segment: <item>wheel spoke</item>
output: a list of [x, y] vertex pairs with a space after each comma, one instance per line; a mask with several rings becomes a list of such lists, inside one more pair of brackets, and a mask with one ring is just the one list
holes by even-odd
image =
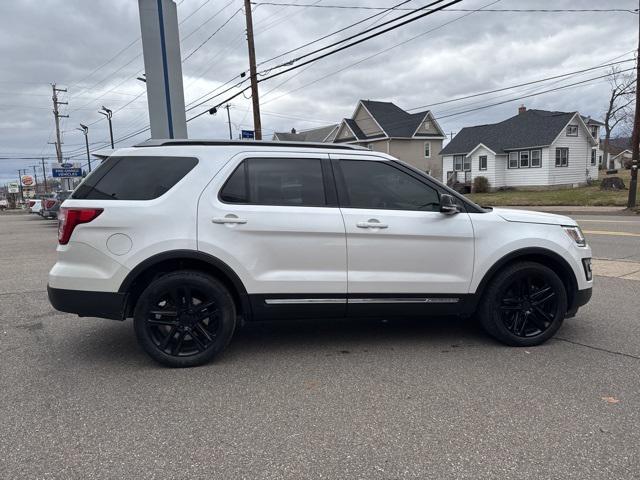
[[505, 311], [517, 311], [521, 309], [522, 308], [518, 305], [501, 305], [500, 308]]
[[546, 286], [542, 288], [533, 293], [532, 292], [531, 299], [534, 300], [534, 301], [550, 292], [554, 291], [553, 290], [551, 286]]
[[182, 332], [179, 332], [177, 341], [174, 345], [172, 349], [171, 354], [175, 356], [179, 355], [184, 339], [185, 335], [185, 331], [180, 331]]
[[212, 342], [214, 340], [213, 339], [207, 330], [200, 325], [201, 324], [196, 324], [195, 329], [196, 330], [206, 338], [208, 342]]
[[167, 326], [177, 326], [179, 322], [178, 321], [177, 319], [171, 320], [166, 320], [153, 318], [149, 318], [148, 317], [147, 322], [152, 325]]
[[546, 322], [541, 318], [540, 319], [539, 313], [534, 310], [531, 314], [530, 317], [534, 324], [542, 331], [546, 330], [548, 326]]
[[543, 304], [557, 295], [553, 291], [549, 293], [544, 297], [533, 302], [532, 303], [533, 306], [538, 306]]
[[197, 347], [199, 351], [204, 351], [206, 348], [205, 344], [194, 334], [194, 331], [190, 331], [190, 336], [193, 340]]
[[534, 306], [534, 311], [539, 315], [547, 322], [551, 323], [555, 317], [551, 316], [551, 317], [543, 310], [538, 306], [536, 306], [538, 305]]
[[169, 333], [168, 334], [165, 338], [159, 348], [163, 351], [167, 348], [171, 340], [174, 336], [177, 329], [177, 326], [173, 326]]
[[190, 287], [184, 287], [184, 293], [185, 291], [184, 298], [184, 304], [185, 308], [190, 309], [193, 307], [193, 301], [191, 289]]
[[169, 317], [177, 317], [178, 314], [177, 311], [165, 310], [156, 310], [148, 312], [152, 315], [157, 315]]

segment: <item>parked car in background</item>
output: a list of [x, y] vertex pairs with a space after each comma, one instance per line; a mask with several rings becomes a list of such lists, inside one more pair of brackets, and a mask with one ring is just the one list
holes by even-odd
[[71, 195], [72, 191], [61, 191], [55, 193], [53, 197], [49, 198], [43, 200], [43, 207], [41, 215], [45, 218], [57, 219], [58, 214], [61, 204]]
[[8, 201], [5, 199], [0, 199], [0, 210], [4, 210], [8, 208]]
[[37, 213], [39, 214], [43, 207], [41, 199], [32, 199], [28, 201], [29, 214], [30, 213]]

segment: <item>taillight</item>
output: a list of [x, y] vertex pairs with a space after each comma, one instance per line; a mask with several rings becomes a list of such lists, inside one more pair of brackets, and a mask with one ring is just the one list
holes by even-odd
[[56, 201], [57, 200], [46, 200], [45, 203], [45, 209], [50, 209], [55, 205]]
[[103, 212], [103, 209], [97, 208], [61, 208], [58, 215], [58, 238], [59, 244], [64, 245], [68, 243], [73, 232], [76, 226], [82, 224], [91, 222]]
[[32, 208], [35, 204], [37, 202], [33, 201], [29, 201], [29, 208]]

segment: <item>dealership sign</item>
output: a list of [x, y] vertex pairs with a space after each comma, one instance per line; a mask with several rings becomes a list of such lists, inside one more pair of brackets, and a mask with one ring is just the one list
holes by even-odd
[[8, 192], [8, 193], [13, 194], [19, 193], [19, 183], [17, 182], [10, 182], [7, 184]]
[[58, 166], [52, 167], [52, 176], [55, 178], [67, 178], [82, 177], [82, 169], [70, 163], [63, 163]]
[[24, 175], [22, 176], [21, 177], [21, 182], [23, 187], [28, 187], [26, 188], [34, 187], [35, 185], [35, 181], [33, 176], [29, 175]]

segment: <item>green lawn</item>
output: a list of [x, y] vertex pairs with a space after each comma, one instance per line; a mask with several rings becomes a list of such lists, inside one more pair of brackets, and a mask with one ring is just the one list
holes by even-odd
[[[481, 194], [469, 194], [468, 197], [480, 205], [493, 206], [558, 206], [562, 205], [573, 206], [627, 206], [628, 190], [620, 191], [600, 191], [599, 180], [591, 186], [584, 187], [542, 191], [518, 190]], [[630, 182], [630, 170], [624, 170], [613, 176], [622, 177], [628, 189]], [[600, 178], [607, 175], [601, 172]], [[637, 198], [640, 202], [640, 192]]]

